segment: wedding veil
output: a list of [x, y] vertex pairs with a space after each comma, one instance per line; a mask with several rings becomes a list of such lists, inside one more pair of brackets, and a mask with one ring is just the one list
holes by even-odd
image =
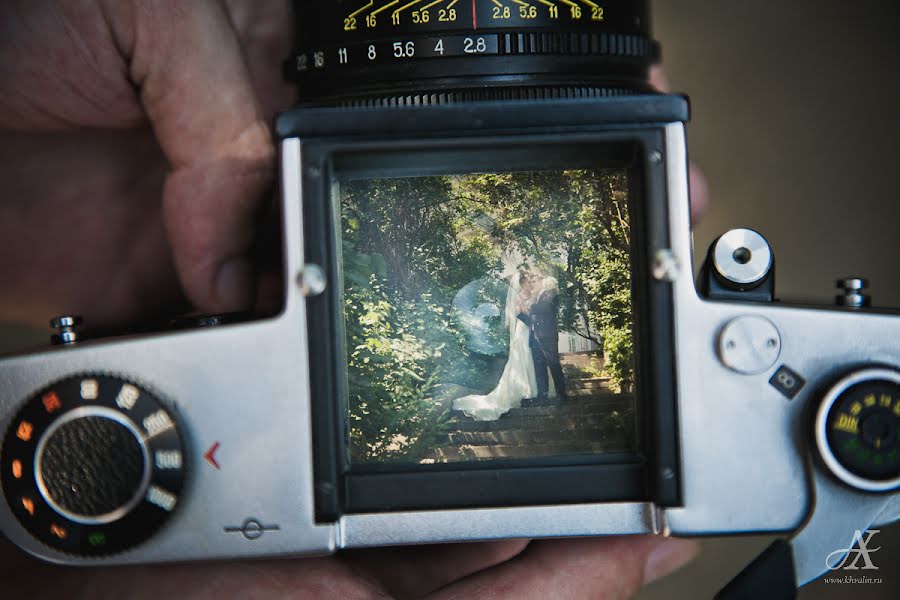
[[512, 339], [517, 322], [518, 309], [517, 307], [521, 289], [519, 281], [520, 277], [517, 270], [513, 270], [508, 276], [509, 280], [507, 297], [504, 309], [504, 325], [509, 327], [510, 340]]

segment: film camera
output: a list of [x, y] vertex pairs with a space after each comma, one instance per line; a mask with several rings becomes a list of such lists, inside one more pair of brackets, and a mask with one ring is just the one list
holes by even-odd
[[749, 230], [728, 231], [712, 245], [697, 283], [692, 270], [684, 97], [652, 93], [645, 85], [647, 68], [657, 57], [645, 2], [571, 0], [357, 0], [296, 3], [297, 48], [285, 71], [298, 84], [301, 106], [279, 116], [285, 301], [277, 316], [201, 318], [150, 334], [89, 339], [73, 317], [60, 318], [53, 348], [0, 360], [2, 438], [0, 528], [16, 545], [45, 560], [81, 565], [329, 553], [339, 548], [504, 538], [656, 533], [681, 536], [784, 531], [791, 540], [776, 543], [721, 593], [726, 598], [794, 589], [819, 575], [852, 533], [900, 518], [900, 320], [897, 312], [868, 308], [861, 281], [847, 280], [837, 307], [808, 307], [776, 302], [773, 253], [761, 235]]

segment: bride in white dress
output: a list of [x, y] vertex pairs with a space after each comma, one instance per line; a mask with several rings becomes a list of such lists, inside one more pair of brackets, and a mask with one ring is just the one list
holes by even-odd
[[495, 420], [512, 408], [519, 407], [524, 398], [533, 397], [536, 393], [536, 385], [534, 365], [529, 344], [529, 327], [517, 317], [522, 308], [528, 308], [536, 296], [535, 277], [526, 273], [512, 275], [504, 311], [504, 322], [510, 330], [508, 359], [498, 383], [492, 391], [484, 395], [469, 395], [456, 399], [453, 403], [453, 409], [460, 410], [477, 420], [485, 421]]

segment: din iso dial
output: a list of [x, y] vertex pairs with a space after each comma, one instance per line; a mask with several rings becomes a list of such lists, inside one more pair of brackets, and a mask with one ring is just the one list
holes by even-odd
[[834, 475], [852, 487], [870, 492], [886, 492], [900, 488], [900, 371], [874, 368], [858, 371], [843, 378], [827, 392], [816, 414], [815, 427], [816, 443], [824, 463]]
[[7, 503], [24, 528], [33, 536], [52, 548], [75, 555], [102, 555], [124, 550], [148, 538], [164, 523], [177, 504], [184, 477], [184, 465], [182, 441], [172, 414], [154, 395], [134, 383], [113, 377], [86, 375], [60, 381], [31, 397], [11, 422], [3, 443], [0, 478]]

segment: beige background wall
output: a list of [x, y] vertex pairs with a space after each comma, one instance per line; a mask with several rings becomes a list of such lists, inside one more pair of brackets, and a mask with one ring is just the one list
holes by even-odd
[[704, 252], [715, 236], [736, 225], [757, 228], [768, 238], [776, 253], [779, 295], [830, 301], [835, 278], [851, 273], [871, 278], [875, 304], [900, 307], [900, 272], [897, 265], [900, 246], [900, 194], [897, 189], [900, 160], [900, 46], [897, 29], [900, 6], [895, 1], [781, 0], [653, 0], [655, 35], [662, 42], [664, 61], [674, 89], [690, 94], [694, 118], [689, 130], [689, 146], [693, 159], [702, 166], [710, 182], [713, 206], [696, 231], [697, 251]]

